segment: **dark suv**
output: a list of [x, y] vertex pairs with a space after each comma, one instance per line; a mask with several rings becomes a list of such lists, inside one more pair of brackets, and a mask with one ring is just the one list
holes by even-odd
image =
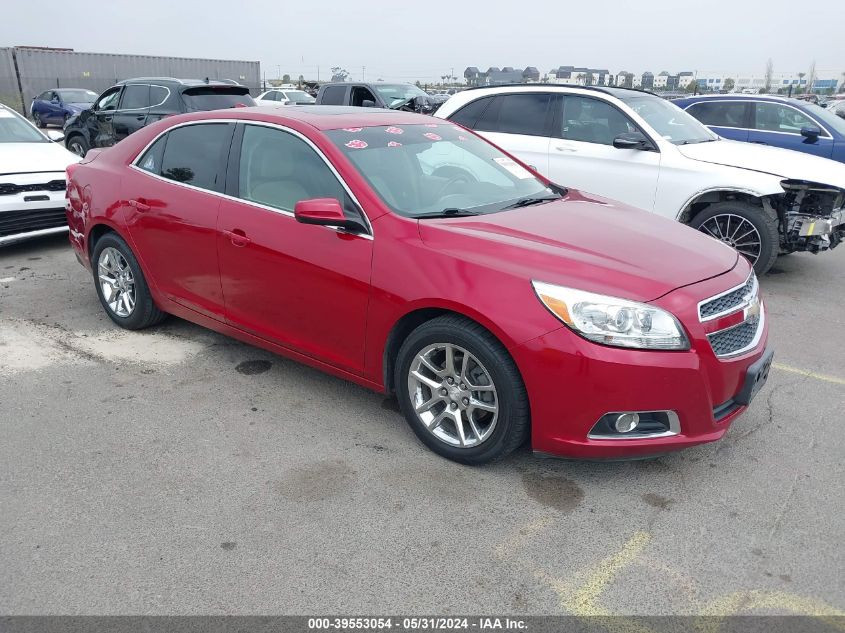
[[180, 113], [255, 105], [247, 87], [220, 81], [185, 80], [170, 78], [137, 78], [122, 81], [102, 93], [89, 109], [84, 110], [68, 119], [64, 127], [66, 147], [73, 153], [83, 157], [90, 148], [109, 147], [141, 128], [165, 117]]

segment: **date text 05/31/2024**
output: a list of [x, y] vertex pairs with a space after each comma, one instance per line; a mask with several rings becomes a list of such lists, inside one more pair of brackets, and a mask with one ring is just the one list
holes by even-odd
[[308, 619], [308, 630], [351, 630], [364, 631], [387, 630], [407, 631], [426, 630], [524, 630], [528, 627], [524, 620], [505, 617], [477, 617], [473, 618], [463, 617], [402, 617], [398, 618], [388, 617], [323, 617]]

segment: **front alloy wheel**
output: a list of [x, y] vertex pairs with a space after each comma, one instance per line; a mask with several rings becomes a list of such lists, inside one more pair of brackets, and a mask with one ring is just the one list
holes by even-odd
[[410, 333], [402, 344], [396, 357], [393, 382], [403, 415], [417, 437], [433, 451], [446, 458], [466, 464], [482, 464], [506, 455], [524, 443], [529, 433], [529, 410], [527, 393], [520, 374], [512, 358], [500, 341], [481, 325], [457, 314], [446, 314], [423, 323]]
[[408, 389], [411, 396], [415, 414], [429, 432], [442, 442], [457, 447], [471, 447], [479, 445], [490, 437], [496, 426], [499, 411], [496, 388], [490, 375], [481, 362], [464, 348], [448, 343], [438, 343], [426, 347], [415, 356], [408, 373]]
[[746, 257], [751, 262], [752, 266], [756, 264], [760, 257], [762, 242], [760, 234], [751, 222], [744, 218], [730, 213], [713, 216], [702, 224], [698, 229], [727, 244]]

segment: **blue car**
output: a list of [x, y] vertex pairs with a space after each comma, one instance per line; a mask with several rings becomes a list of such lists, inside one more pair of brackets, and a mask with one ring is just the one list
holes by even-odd
[[724, 138], [790, 149], [812, 154], [845, 163], [845, 120], [819, 106], [802, 100], [766, 95], [725, 94], [721, 95], [704, 95], [674, 100], [673, 102]]
[[52, 124], [62, 126], [69, 117], [91, 107], [98, 95], [94, 92], [84, 89], [50, 89], [33, 98], [30, 110], [33, 120], [40, 129]]

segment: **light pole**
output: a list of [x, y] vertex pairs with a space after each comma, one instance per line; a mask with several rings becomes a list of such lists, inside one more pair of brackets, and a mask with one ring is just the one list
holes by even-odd
[[362, 66], [362, 82], [366, 81], [365, 80], [365, 66]]

